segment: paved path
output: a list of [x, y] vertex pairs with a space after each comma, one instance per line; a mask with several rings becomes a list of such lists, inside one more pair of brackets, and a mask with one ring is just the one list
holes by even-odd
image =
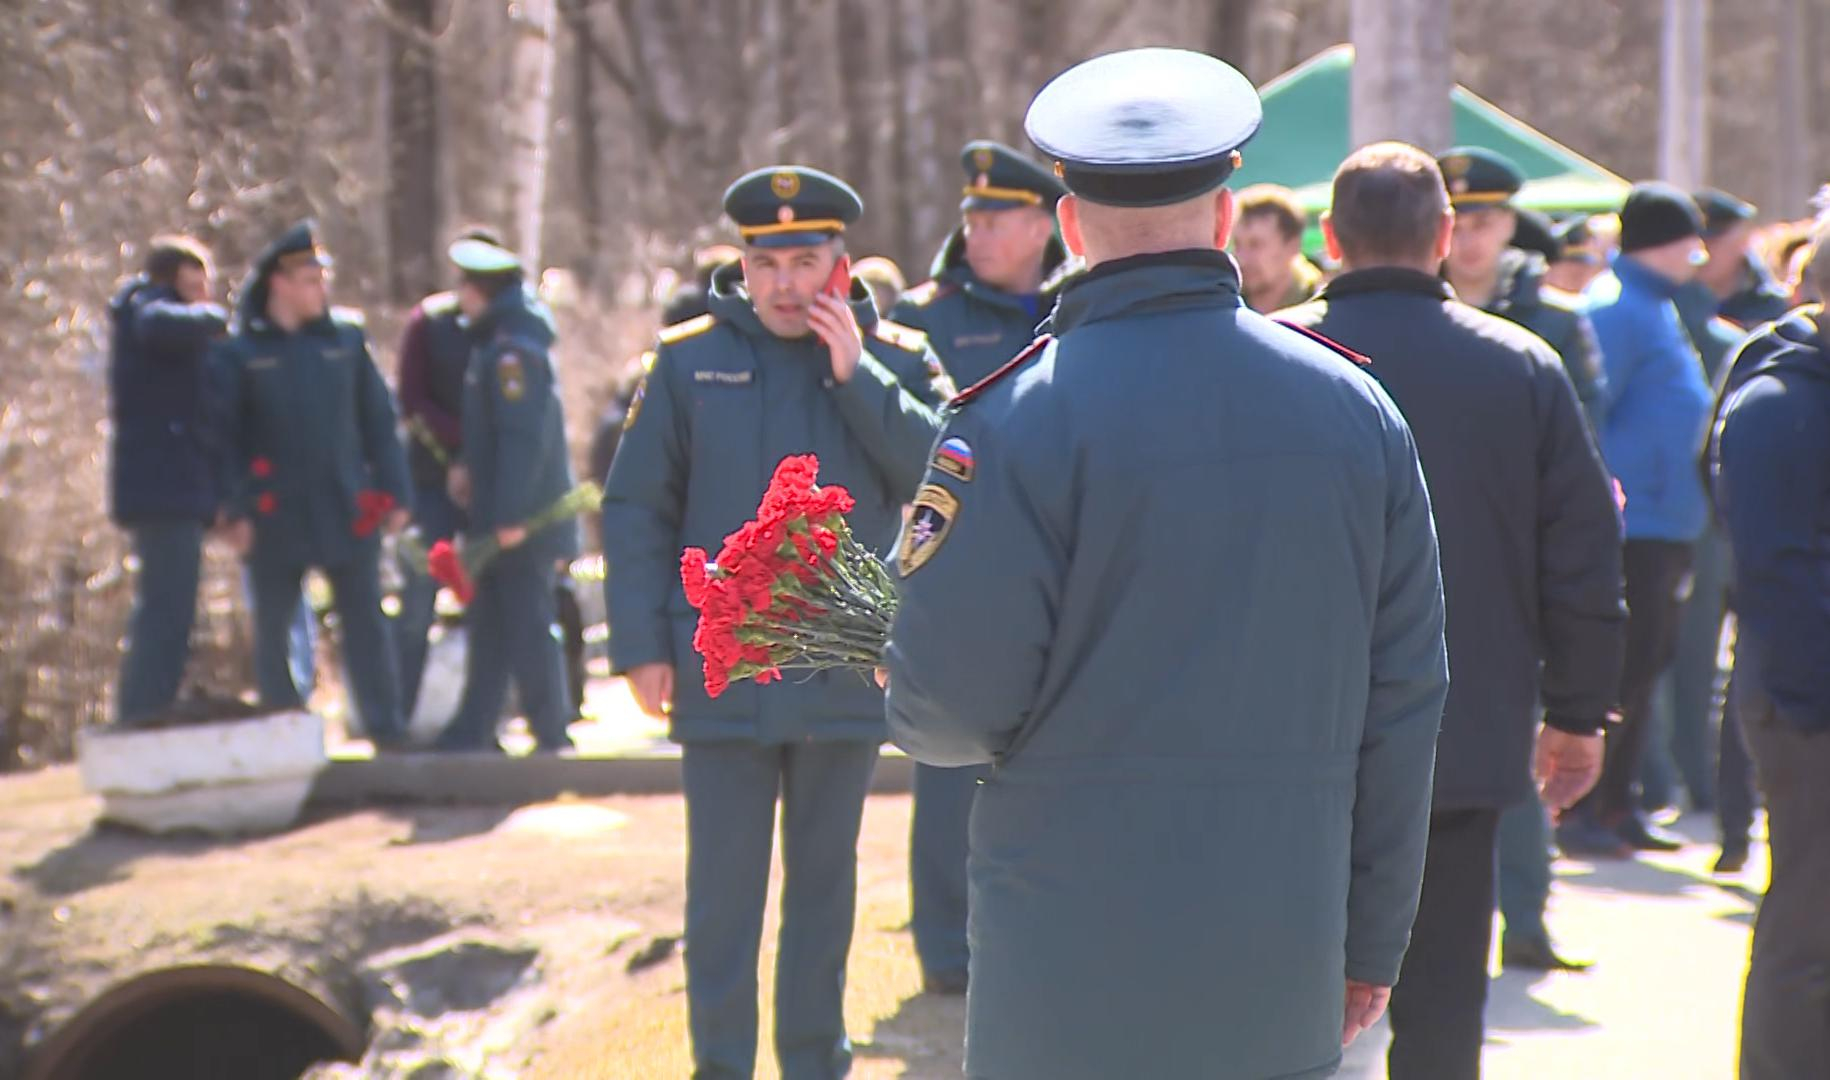
[[[1487, 1013], [1488, 1041], [1483, 1060], [1483, 1080], [1733, 1080], [1741, 990], [1753, 913], [1767, 874], [1764, 845], [1757, 845], [1747, 872], [1734, 878], [1712, 879], [1708, 871], [1715, 854], [1713, 822], [1693, 817], [1679, 824], [1679, 831], [1699, 842], [1672, 856], [1647, 856], [1629, 863], [1560, 861], [1550, 921], [1559, 943], [1598, 962], [1591, 972], [1530, 977], [1503, 973], [1492, 982]], [[1383, 1055], [1387, 1034], [1382, 1028], [1356, 1042], [1340, 1075], [1353, 1080], [1384, 1079]]]

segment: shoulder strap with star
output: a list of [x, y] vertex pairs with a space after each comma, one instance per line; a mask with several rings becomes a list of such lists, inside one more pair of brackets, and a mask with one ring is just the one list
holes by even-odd
[[1009, 361], [975, 384], [961, 391], [948, 402], [948, 408], [957, 408], [966, 404], [1043, 352], [1055, 340], [1052, 335], [1044, 334], [1038, 337]]
[[664, 345], [672, 345], [708, 331], [717, 323], [715, 317], [708, 313], [662, 328], [657, 335], [659, 342]]
[[928, 335], [921, 330], [881, 317], [874, 325], [872, 332], [875, 337], [908, 352], [920, 353], [929, 345]]
[[905, 292], [902, 299], [914, 306], [921, 307], [927, 306], [940, 299], [957, 291], [959, 287], [957, 283], [937, 280], [930, 280]]

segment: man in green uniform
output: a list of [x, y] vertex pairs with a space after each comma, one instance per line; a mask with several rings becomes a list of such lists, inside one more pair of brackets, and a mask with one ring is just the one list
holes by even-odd
[[1238, 196], [1238, 218], [1232, 239], [1232, 251], [1240, 270], [1244, 300], [1253, 310], [1268, 313], [1302, 303], [1312, 298], [1323, 282], [1323, 274], [1304, 255], [1302, 249], [1308, 218], [1290, 189], [1274, 184], [1257, 184], [1241, 190]]
[[[1009, 147], [982, 141], [968, 144], [961, 155], [968, 180], [962, 204], [963, 224], [951, 234], [934, 266], [935, 279], [913, 291], [896, 310], [898, 319], [926, 331], [950, 376], [962, 387], [985, 377], [1028, 345], [1054, 296], [1041, 292], [1042, 283], [1066, 258], [1056, 234], [1053, 210], [1064, 189], [1059, 179]], [[987, 773], [982, 767], [947, 769], [918, 765], [915, 778], [910, 860], [913, 933], [928, 993], [963, 994], [967, 987], [967, 825], [974, 789]]]
[[472, 350], [464, 381], [462, 414], [463, 458], [449, 478], [450, 494], [468, 513], [466, 534], [472, 542], [491, 537], [500, 551], [479, 573], [469, 611], [465, 694], [455, 717], [438, 742], [443, 750], [496, 750], [495, 729], [512, 676], [538, 750], [552, 752], [572, 746], [565, 729], [573, 715], [558, 632], [553, 567], [578, 556], [579, 524], [570, 518], [530, 532], [526, 523], [574, 486], [557, 378], [551, 354], [555, 334], [551, 315], [525, 284], [518, 257], [486, 239], [467, 238], [453, 243], [448, 254], [463, 276], [456, 296], [466, 318]]
[[961, 208], [963, 223], [950, 234], [931, 268], [933, 279], [910, 291], [894, 310], [896, 320], [926, 332], [956, 385], [969, 386], [1006, 362], [1032, 340], [1036, 326], [1054, 302], [1047, 285], [1066, 257], [1055, 231], [1053, 208], [1064, 190], [1059, 180], [1013, 149], [990, 141], [975, 141], [963, 148], [962, 163], [967, 179]]
[[1607, 391], [1595, 333], [1573, 298], [1545, 289], [1546, 259], [1513, 244], [1519, 216], [1511, 202], [1523, 185], [1525, 176], [1508, 158], [1482, 147], [1454, 148], [1438, 158], [1456, 215], [1453, 245], [1442, 271], [1461, 301], [1524, 326], [1549, 343], [1562, 361], [1592, 426], [1599, 425]]
[[238, 324], [215, 355], [224, 440], [220, 479], [232, 541], [248, 560], [253, 594], [257, 678], [262, 704], [274, 708], [303, 707], [288, 661], [288, 633], [301, 600], [300, 581], [309, 568], [322, 570], [332, 586], [354, 712], [379, 748], [399, 743], [404, 724], [395, 654], [381, 605], [378, 565], [380, 530], [397, 531], [408, 523], [408, 474], [391, 395], [370, 355], [359, 314], [328, 307], [328, 261], [311, 222], [302, 222], [280, 236], [259, 258], [238, 302]]
[[887, 654], [890, 727], [898, 743], [927, 765], [994, 764], [971, 809], [971, 914], [966, 1073], [974, 1077], [1109, 1080], [1114, 1077], [1311, 1078], [1333, 1073], [1348, 1042], [1381, 1013], [1415, 915], [1427, 838], [1433, 753], [1447, 685], [1441, 582], [1427, 494], [1409, 428], [1389, 397], [1343, 352], [1245, 309], [1226, 243], [1236, 207], [1225, 185], [1263, 114], [1249, 80], [1219, 60], [1179, 49], [1139, 49], [1099, 56], [1060, 75], [1032, 103], [1025, 127], [1073, 192], [1058, 208], [1065, 241], [1091, 268], [1064, 287], [1043, 339], [1001, 372], [956, 399], [898, 555], [900, 601]]
[[716, 548], [753, 515], [776, 465], [790, 454], [817, 454], [822, 482], [845, 486], [857, 500], [850, 526], [863, 543], [887, 551], [935, 438], [944, 376], [922, 333], [881, 320], [862, 285], [827, 289], [844, 252], [843, 233], [862, 214], [862, 202], [845, 182], [817, 170], [783, 165], [747, 174], [727, 190], [723, 206], [745, 241], [743, 262], [714, 274], [707, 314], [663, 330], [609, 472], [603, 514], [611, 662], [649, 714], [670, 717], [672, 737], [681, 743], [688, 834], [686, 936], [687, 997], [696, 1077], [709, 1080], [752, 1076], [758, 1035], [757, 967], [778, 802], [781, 811], [784, 878], [775, 998], [775, 1050], [784, 1078], [808, 1080], [845, 1076], [852, 1057], [841, 1010], [856, 893], [856, 844], [863, 803], [884, 731], [882, 691], [853, 672], [827, 672], [765, 686], [742, 682], [715, 699], [706, 695], [692, 643], [696, 620], [680, 585], [682, 547]]
[[1720, 189], [1706, 188], [1692, 194], [1704, 220], [1703, 237], [1708, 259], [1697, 272], [1697, 280], [1706, 285], [1719, 300], [1717, 315], [1746, 330], [1751, 330], [1767, 322], [1783, 318], [1790, 308], [1789, 293], [1754, 247], [1758, 207]]

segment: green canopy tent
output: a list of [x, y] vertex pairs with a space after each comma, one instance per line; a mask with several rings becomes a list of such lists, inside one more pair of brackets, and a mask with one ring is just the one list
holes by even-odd
[[[1350, 150], [1349, 131], [1350, 78], [1354, 55], [1350, 44], [1332, 47], [1266, 84], [1261, 90], [1265, 116], [1262, 132], [1244, 148], [1244, 163], [1228, 184], [1235, 190], [1254, 183], [1276, 183], [1292, 189], [1313, 221], [1329, 205], [1332, 174]], [[1624, 179], [1548, 137], [1459, 85], [1452, 90], [1454, 144], [1480, 146], [1505, 155], [1520, 168], [1528, 180], [1515, 203], [1548, 212], [1617, 211], [1630, 186]], [[1304, 249], [1318, 253], [1321, 247], [1319, 227], [1312, 224]]]

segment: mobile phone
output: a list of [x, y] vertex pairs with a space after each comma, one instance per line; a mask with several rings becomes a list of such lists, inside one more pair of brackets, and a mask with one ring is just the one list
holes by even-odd
[[843, 301], [847, 300], [850, 294], [851, 282], [851, 263], [848, 255], [841, 254], [835, 262], [832, 272], [822, 290], [823, 293]]

